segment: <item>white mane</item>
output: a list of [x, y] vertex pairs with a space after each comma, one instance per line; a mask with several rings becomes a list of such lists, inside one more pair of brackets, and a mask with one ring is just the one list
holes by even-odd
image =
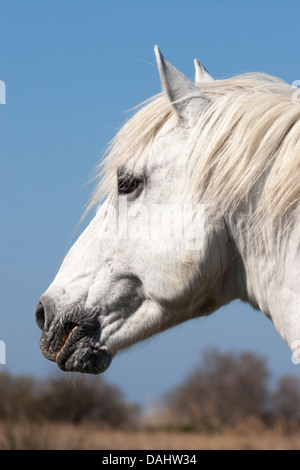
[[[281, 218], [291, 210], [297, 208], [300, 198], [300, 105], [293, 102], [292, 95], [295, 89], [279, 79], [264, 74], [246, 74], [227, 79], [214, 81], [197, 85], [210, 100], [210, 104], [200, 117], [187, 142], [189, 153], [186, 163], [186, 173], [188, 192], [187, 197], [193, 196], [200, 187], [205, 188], [203, 198], [215, 203], [221, 212], [225, 212], [232, 204], [237, 205], [245, 198], [262, 175], [267, 171], [268, 176], [256, 209], [266, 219], [274, 221], [279, 217]], [[158, 131], [173, 115], [169, 104], [162, 93], [141, 104], [138, 112], [126, 123], [113, 140], [98, 168], [96, 176], [99, 182], [88, 208], [100, 203], [105, 197], [116, 189], [117, 179], [117, 169], [131, 159], [147, 158], [151, 144]]]

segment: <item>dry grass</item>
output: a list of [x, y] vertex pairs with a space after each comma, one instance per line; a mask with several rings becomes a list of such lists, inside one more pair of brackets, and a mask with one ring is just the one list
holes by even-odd
[[286, 435], [280, 428], [272, 430], [259, 430], [254, 427], [251, 431], [242, 428], [235, 432], [229, 431], [217, 434], [183, 433], [178, 432], [148, 431], [130, 432], [97, 430], [88, 426], [82, 426], [44, 424], [40, 425], [29, 423], [10, 424], [0, 426], [0, 449], [27, 450], [257, 450], [300, 450], [300, 431]]

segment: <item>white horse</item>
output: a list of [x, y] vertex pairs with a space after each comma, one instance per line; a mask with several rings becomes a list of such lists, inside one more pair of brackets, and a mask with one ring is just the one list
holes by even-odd
[[36, 321], [43, 332], [39, 348], [45, 357], [56, 362], [62, 370], [95, 373], [103, 372], [118, 351], [189, 319], [206, 315], [237, 298], [249, 303], [269, 318], [293, 352], [300, 342], [300, 251], [299, 247], [300, 149], [300, 105], [292, 99], [295, 88], [273, 77], [260, 74], [248, 74], [224, 80], [213, 80], [204, 67], [195, 59], [196, 77], [195, 84], [164, 59], [157, 46], [155, 51], [163, 92], [145, 103], [117, 134], [99, 168], [99, 182], [89, 207], [96, 208], [95, 216], [68, 253], [52, 284], [42, 296], [36, 309]]

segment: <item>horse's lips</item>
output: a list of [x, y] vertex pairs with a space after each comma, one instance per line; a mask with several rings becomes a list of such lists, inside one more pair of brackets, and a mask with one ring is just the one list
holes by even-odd
[[97, 374], [105, 371], [109, 366], [113, 356], [107, 351], [106, 346], [101, 340], [101, 327], [96, 312], [94, 316], [90, 316], [82, 322], [82, 315], [75, 314], [71, 315], [64, 321], [60, 319], [44, 330], [40, 342], [40, 351], [44, 357], [56, 363], [61, 370]]
[[87, 332], [79, 325], [74, 325], [74, 326], [65, 337], [61, 346], [56, 356], [55, 362], [60, 369], [64, 371], [97, 374], [104, 372], [109, 366], [113, 357], [102, 348], [101, 348], [98, 342], [93, 340], [93, 334]]
[[57, 359], [59, 355], [62, 351], [68, 342], [72, 334], [78, 327], [78, 325], [74, 325], [73, 327], [68, 333], [63, 340], [62, 344], [56, 355], [56, 359]]

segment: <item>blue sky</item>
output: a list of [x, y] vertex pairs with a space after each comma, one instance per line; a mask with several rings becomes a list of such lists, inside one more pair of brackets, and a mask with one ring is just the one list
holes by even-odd
[[[0, 339], [6, 343], [6, 365], [0, 365], [0, 371], [7, 370], [14, 374], [29, 374], [41, 377], [59, 373], [55, 364], [43, 359], [38, 350], [40, 333], [35, 323], [33, 312], [39, 297], [51, 282], [65, 254], [80, 233], [77, 225], [93, 187], [86, 184], [106, 145], [126, 118], [126, 111], [161, 90], [152, 47], [157, 43], [166, 58], [190, 78], [194, 76], [193, 59], [198, 58], [215, 78], [222, 78], [243, 72], [260, 71], [278, 76], [290, 83], [300, 78], [299, 41], [300, 3], [295, 1], [213, 1], [170, 0], [134, 1], [52, 0], [36, 1], [2, 0], [0, 4], [0, 79], [5, 81], [7, 89], [6, 104], [0, 105], [1, 205], [2, 220], [0, 249], [1, 255]], [[199, 362], [205, 348], [215, 347], [222, 351], [253, 351], [266, 358], [267, 364], [275, 378], [286, 373], [300, 374], [291, 361], [291, 354], [269, 321], [262, 314], [239, 302], [235, 302], [206, 319], [195, 320], [134, 347], [116, 358], [104, 376], [106, 380], [119, 386], [127, 398], [142, 403], [161, 397], [163, 393], [181, 382]]]

